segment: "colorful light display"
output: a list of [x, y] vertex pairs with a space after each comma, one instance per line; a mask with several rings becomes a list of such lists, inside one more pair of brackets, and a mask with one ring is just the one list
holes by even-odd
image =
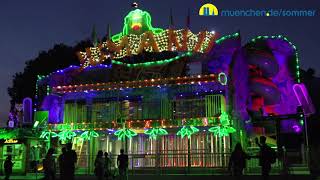
[[70, 130], [65, 130], [63, 131], [62, 131], [57, 134], [52, 135], [52, 137], [57, 137], [60, 139], [58, 140], [64, 141], [68, 140], [72, 140], [72, 138], [76, 136], [76, 133]]
[[177, 133], [177, 135], [180, 135], [182, 139], [183, 138], [186, 136], [189, 138], [187, 139], [189, 139], [192, 137], [190, 136], [200, 131], [199, 130], [199, 129], [193, 126], [183, 126]]
[[138, 63], [132, 64], [124, 63], [120, 61], [112, 60], [112, 62], [113, 64], [124, 65], [128, 67], [143, 67], [154, 66], [158, 66], [166, 64], [174, 61], [179, 60], [182, 58], [190, 56], [192, 56], [192, 53], [190, 52], [186, 52], [188, 53], [185, 53], [169, 59], [153, 61], [142, 63]]
[[[151, 24], [151, 17], [148, 12], [137, 9], [130, 12], [124, 19], [124, 24], [122, 32], [111, 37], [112, 38], [94, 47], [87, 48], [85, 52], [79, 52], [78, 55], [82, 68], [86, 68], [90, 65], [94, 66], [100, 64], [110, 58], [114, 63], [118, 63], [113, 59], [120, 59], [124, 57], [139, 54], [143, 51], [153, 52], [174, 51], [179, 51], [183, 52], [188, 51], [204, 53], [205, 52], [209, 52], [215, 42], [216, 37], [215, 33], [204, 31], [197, 34], [194, 34], [188, 29], [175, 30], [171, 29], [164, 30], [160, 28], [153, 28]], [[180, 59], [177, 56], [175, 60]]]
[[114, 135], [118, 137], [118, 140], [125, 140], [126, 138], [131, 139], [132, 137], [137, 135], [137, 133], [133, 130], [125, 128], [121, 129], [120, 129], [115, 132]]
[[57, 133], [50, 131], [42, 131], [40, 137], [40, 138], [48, 140], [51, 138], [49, 137], [56, 137], [57, 135]]
[[251, 41], [255, 43], [260, 40], [271, 39], [280, 39], [285, 41], [292, 46], [293, 49], [295, 54], [296, 64], [296, 75], [297, 83], [300, 83], [301, 82], [300, 77], [300, 66], [298, 53], [297, 48], [295, 45], [284, 36], [280, 35], [275, 35], [277, 36], [258, 36], [255, 38], [251, 40]]
[[228, 114], [226, 112], [222, 112], [222, 114], [220, 116], [220, 124], [219, 126], [211, 127], [209, 130], [209, 132], [215, 133], [213, 134], [220, 137], [226, 136], [229, 136], [229, 134], [236, 132], [236, 129], [230, 126], [230, 120]]
[[103, 91], [112, 90], [133, 88], [152, 87], [158, 87], [165, 86], [178, 85], [195, 84], [199, 83], [202, 84], [207, 83], [216, 82], [217, 77], [213, 74], [209, 74], [211, 75], [202, 75], [192, 76], [186, 77], [188, 76], [172, 78], [154, 79], [150, 79], [135, 81], [125, 81], [104, 83], [90, 84], [71, 85], [67, 86], [60, 86], [54, 87], [52, 88], [52, 92], [57, 93], [69, 93], [74, 92], [95, 91]]
[[99, 135], [96, 131], [91, 130], [89, 131], [85, 131], [79, 136], [84, 140], [91, 140], [89, 139], [94, 138], [99, 137]]
[[148, 136], [152, 139], [156, 139], [158, 136], [167, 135], [168, 133], [165, 129], [161, 128], [154, 128], [146, 130], [145, 131], [144, 133], [148, 135], [150, 135]]

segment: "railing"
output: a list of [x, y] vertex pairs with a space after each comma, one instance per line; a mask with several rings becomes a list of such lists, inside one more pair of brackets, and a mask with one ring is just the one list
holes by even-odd
[[[169, 154], [129, 154], [129, 173], [136, 174], [152, 174], [156, 173], [161, 174], [198, 174], [196, 173], [206, 174], [227, 173], [228, 163], [229, 163], [230, 153], [192, 153], [188, 155], [188, 153], [171, 153]], [[259, 160], [256, 158], [252, 158], [249, 160], [247, 160], [247, 165], [245, 171], [246, 173], [255, 172], [259, 172], [260, 168], [259, 164]], [[279, 159], [272, 166], [273, 172], [279, 173], [282, 167], [282, 163]], [[92, 173], [87, 170], [90, 165], [87, 162], [86, 166], [78, 167], [77, 173]], [[116, 163], [117, 161], [117, 155], [111, 155], [112, 164], [111, 165], [114, 171], [117, 167]], [[86, 156], [89, 163], [89, 159], [96, 158], [93, 156]], [[95, 169], [92, 166], [91, 170]]]

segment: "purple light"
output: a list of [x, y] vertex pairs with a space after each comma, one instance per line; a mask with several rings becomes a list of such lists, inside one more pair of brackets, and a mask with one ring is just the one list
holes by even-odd
[[296, 125], [292, 126], [292, 127], [296, 133], [300, 133], [302, 130], [300, 126]]

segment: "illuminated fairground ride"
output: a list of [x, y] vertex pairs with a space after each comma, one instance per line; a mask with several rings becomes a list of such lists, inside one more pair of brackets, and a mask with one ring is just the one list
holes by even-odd
[[[245, 147], [250, 146], [250, 138], [263, 134], [268, 136], [268, 143], [274, 144], [275, 125], [263, 126], [260, 122], [266, 117], [291, 114], [296, 114], [298, 105], [308, 104], [306, 92], [300, 81], [298, 54], [295, 46], [283, 36], [259, 36], [242, 47], [240, 33], [236, 33], [220, 37], [216, 33], [205, 31], [194, 34], [188, 28], [177, 30], [172, 27], [166, 30], [152, 27], [150, 13], [136, 8], [125, 17], [123, 31], [113, 36], [109, 32], [105, 41], [99, 43], [94, 41], [94, 46], [86, 48], [84, 52], [79, 52], [80, 66], [74, 66], [54, 72], [46, 76], [39, 75], [37, 85], [37, 98], [39, 106], [36, 114], [40, 122], [44, 115], [49, 117], [48, 125], [44, 126], [41, 138], [46, 138], [54, 147], [66, 141], [71, 141], [79, 156], [78, 167], [89, 167], [88, 171], [92, 171], [95, 155], [99, 149], [117, 155], [123, 147], [130, 156], [130, 168], [173, 167], [226, 167], [228, 160], [228, 153], [235, 142], [239, 142]], [[281, 122], [282, 131], [300, 133], [302, 126], [294, 115]]]

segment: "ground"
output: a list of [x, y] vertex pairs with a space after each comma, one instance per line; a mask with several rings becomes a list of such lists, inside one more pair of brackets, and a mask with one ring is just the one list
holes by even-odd
[[[234, 179], [230, 176], [222, 175], [158, 175], [160, 176], [152, 175], [138, 175], [132, 176], [130, 175], [128, 179], [131, 180], [151, 180], [149, 179], [156, 180], [164, 180], [162, 179], [169, 180], [179, 180], [177, 179], [186, 180], [192, 180], [196, 179], [207, 180], [221, 180]], [[298, 179], [305, 180], [315, 180], [315, 178], [311, 178], [310, 176], [306, 175], [300, 175], [288, 176], [272, 175], [271, 177], [270, 175], [270, 180], [287, 180], [285, 179], [292, 180]], [[40, 179], [43, 177], [41, 176], [35, 177], [37, 176], [29, 174], [31, 175], [25, 176], [13, 176], [9, 179], [19, 180]], [[76, 180], [94, 180], [97, 178], [94, 176], [78, 176], [77, 175]], [[261, 177], [257, 175], [252, 175], [248, 176], [244, 176], [242, 179], [247, 180], [257, 180], [261, 179]], [[5, 177], [1, 176], [0, 178], [1, 180]], [[320, 180], [320, 178], [317, 179]]]

